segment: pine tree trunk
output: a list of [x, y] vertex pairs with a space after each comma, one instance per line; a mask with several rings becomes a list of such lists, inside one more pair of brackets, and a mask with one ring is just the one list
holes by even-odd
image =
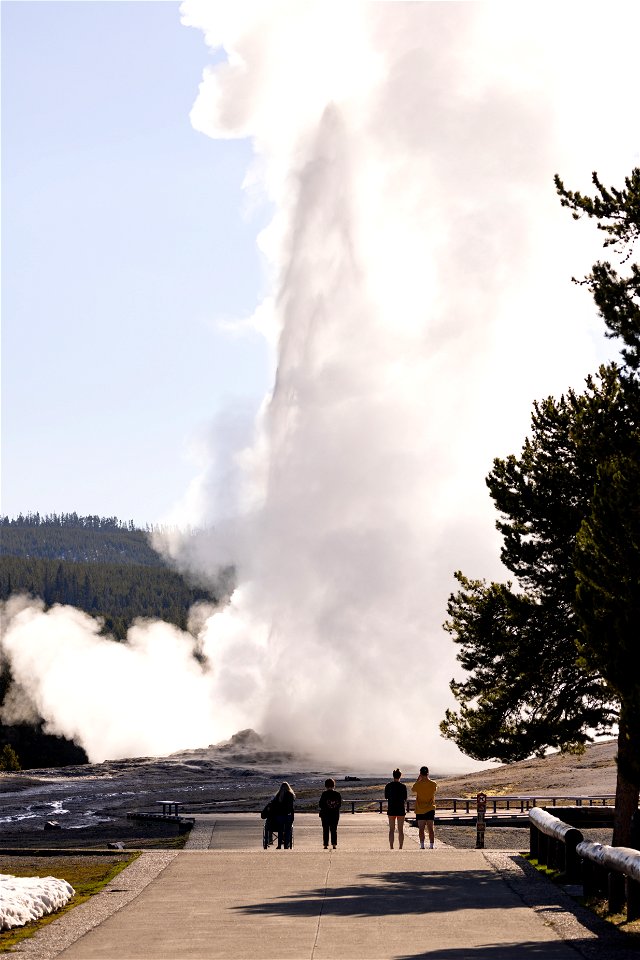
[[636, 718], [629, 715], [629, 711], [622, 704], [619, 723], [617, 766], [617, 776], [613, 841], [613, 846], [632, 846], [632, 819], [637, 813], [640, 788], [638, 773], [640, 759], [639, 752], [640, 744], [633, 735], [638, 724]]

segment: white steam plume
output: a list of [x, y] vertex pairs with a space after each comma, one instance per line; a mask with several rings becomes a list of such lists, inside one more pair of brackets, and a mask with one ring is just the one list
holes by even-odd
[[127, 643], [117, 643], [109, 636], [99, 636], [101, 623], [78, 609], [57, 605], [45, 613], [41, 602], [15, 597], [2, 606], [2, 649], [10, 664], [13, 682], [2, 712], [2, 722], [8, 723], [34, 720], [34, 714], [45, 719], [45, 731], [76, 740], [94, 762], [121, 757], [156, 755], [178, 750], [187, 744], [216, 742], [225, 735], [216, 719], [216, 678], [193, 657], [198, 641], [192, 636], [163, 621], [140, 621], [129, 630]]
[[[570, 284], [599, 254], [594, 228], [573, 223], [556, 199], [551, 178], [558, 171], [571, 186], [588, 187], [591, 169], [617, 183], [639, 159], [633, 36], [637, 36], [639, 12], [626, 5], [576, 5], [477, 3], [223, 3], [188, 0], [182, 5], [183, 23], [202, 29], [210, 47], [225, 47], [227, 62], [207, 70], [191, 117], [195, 127], [215, 137], [252, 136], [257, 157], [251, 183], [260, 182], [278, 212], [261, 242], [275, 274], [273, 298], [256, 313], [271, 315], [278, 337], [278, 366], [272, 397], [265, 402], [254, 445], [240, 451], [225, 437], [233, 472], [215, 462], [201, 479], [198, 521], [216, 522], [198, 557], [174, 544], [176, 556], [209, 569], [234, 562], [240, 586], [225, 609], [208, 619], [199, 638], [207, 669], [185, 668], [190, 709], [203, 711], [180, 746], [203, 744], [249, 724], [286, 744], [340, 759], [429, 762], [433, 768], [470, 765], [438, 737], [437, 724], [450, 700], [448, 681], [456, 670], [453, 646], [441, 628], [454, 568], [476, 575], [501, 577], [493, 515], [483, 480], [494, 457], [519, 449], [534, 399], [579, 383], [605, 355], [601, 327], [586, 293]], [[219, 474], [238, 477], [237, 496], [217, 495]]]

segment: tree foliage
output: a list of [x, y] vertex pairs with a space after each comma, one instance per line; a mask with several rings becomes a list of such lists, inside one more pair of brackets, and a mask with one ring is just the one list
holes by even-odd
[[21, 767], [18, 756], [16, 752], [9, 743], [5, 744], [0, 752], [0, 771], [19, 771]]
[[[620, 698], [636, 700], [640, 695], [637, 672], [629, 669], [630, 657], [640, 650], [640, 498], [640, 460], [638, 456], [616, 455], [598, 466], [598, 478], [589, 513], [578, 530], [576, 551], [577, 609], [581, 624], [581, 639], [579, 646], [583, 664], [597, 666]], [[636, 713], [640, 720], [640, 703]]]
[[598, 261], [584, 280], [579, 282], [587, 284], [607, 328], [607, 336], [621, 339], [624, 345], [622, 352], [623, 360], [630, 370], [638, 370], [640, 366], [640, 268], [637, 263], [630, 262], [634, 244], [640, 236], [640, 168], [635, 168], [625, 180], [625, 188], [605, 187], [595, 171], [591, 177], [597, 193], [592, 197], [567, 189], [559, 176], [555, 177], [556, 188], [562, 205], [572, 211], [575, 220], [585, 216], [597, 220], [597, 228], [605, 234], [604, 247], [611, 247], [619, 255], [623, 265], [629, 264], [628, 270], [622, 274], [607, 261]]
[[614, 248], [621, 261], [619, 271], [608, 262], [597, 262], [585, 279], [607, 328], [607, 335], [621, 339], [623, 366], [609, 365], [587, 379], [585, 391], [534, 404], [531, 433], [519, 455], [496, 461], [486, 482], [500, 516], [497, 525], [503, 539], [501, 559], [517, 585], [473, 581], [457, 573], [461, 590], [450, 597], [446, 627], [460, 648], [458, 658], [468, 674], [464, 681], [452, 681], [451, 687], [461, 706], [458, 712], [448, 711], [441, 727], [443, 734], [477, 759], [516, 760], [551, 747], [578, 748], [594, 733], [619, 725], [615, 843], [628, 843], [631, 816], [637, 808], [640, 779], [640, 683], [637, 666], [640, 643], [640, 387], [640, 270], [630, 257], [640, 233], [640, 170], [635, 168], [622, 190], [606, 188], [594, 173], [595, 197], [567, 190], [558, 176], [555, 184], [562, 203], [578, 218], [586, 214], [606, 234], [604, 246]]
[[451, 688], [461, 706], [459, 712], [448, 711], [440, 729], [444, 736], [455, 741], [462, 750], [477, 759], [517, 760], [551, 748], [578, 749], [590, 738], [589, 730], [608, 730], [616, 717], [612, 692], [598, 669], [577, 669], [579, 624], [575, 609], [576, 578], [573, 561], [576, 538], [592, 498], [598, 463], [623, 441], [626, 410], [617, 368], [611, 365], [588, 379], [584, 394], [570, 391], [558, 401], [551, 397], [534, 405], [531, 434], [519, 455], [496, 460], [486, 482], [500, 516], [496, 524], [503, 537], [502, 562], [513, 575], [517, 586], [473, 580], [456, 573], [462, 589], [449, 598], [446, 628], [460, 648], [458, 659], [468, 675], [464, 681], [452, 681]]

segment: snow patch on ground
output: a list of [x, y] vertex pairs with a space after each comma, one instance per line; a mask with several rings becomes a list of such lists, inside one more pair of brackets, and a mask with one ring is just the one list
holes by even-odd
[[51, 877], [32, 877], [26, 878], [0, 874], [0, 930], [5, 930], [24, 925], [38, 919], [63, 907], [76, 894], [73, 888], [67, 881]]

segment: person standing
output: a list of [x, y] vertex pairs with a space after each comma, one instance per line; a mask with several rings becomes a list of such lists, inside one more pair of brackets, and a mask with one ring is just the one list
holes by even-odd
[[273, 820], [278, 832], [277, 849], [290, 849], [292, 845], [292, 827], [294, 819], [294, 808], [295, 794], [288, 782], [282, 782], [278, 792], [270, 803], [269, 817]]
[[404, 835], [403, 829], [408, 797], [406, 785], [400, 782], [402, 775], [400, 769], [395, 769], [392, 775], [394, 779], [385, 785], [385, 797], [387, 801], [387, 811], [389, 823], [389, 848], [394, 849], [395, 828], [397, 823], [399, 849], [403, 849]]
[[319, 803], [319, 814], [322, 823], [324, 848], [328, 850], [329, 838], [334, 849], [337, 847], [337, 828], [340, 814], [341, 800], [341, 794], [335, 790], [335, 779], [329, 778], [325, 780], [325, 789], [321, 795]]
[[434, 846], [435, 795], [437, 788], [437, 783], [429, 778], [429, 770], [427, 766], [422, 766], [417, 780], [411, 788], [412, 792], [416, 794], [415, 809], [419, 832], [420, 848], [425, 849], [425, 824], [428, 829], [430, 845], [431, 850]]

